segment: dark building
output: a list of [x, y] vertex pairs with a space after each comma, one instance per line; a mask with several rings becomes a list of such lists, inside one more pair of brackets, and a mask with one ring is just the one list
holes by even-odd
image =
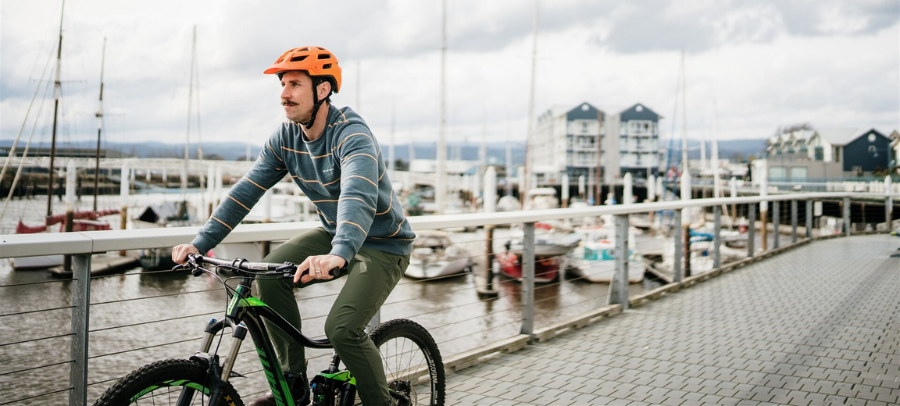
[[892, 166], [891, 162], [890, 145], [890, 139], [875, 129], [871, 129], [862, 133], [844, 146], [844, 156], [843, 169], [845, 173], [849, 172], [851, 176], [855, 175], [860, 176], [864, 174], [869, 175], [874, 171], [887, 169]]

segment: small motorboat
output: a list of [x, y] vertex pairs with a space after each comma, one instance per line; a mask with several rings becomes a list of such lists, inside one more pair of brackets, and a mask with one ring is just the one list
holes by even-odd
[[[607, 226], [599, 226], [595, 227], [579, 227], [575, 229], [575, 233], [579, 238], [578, 246], [569, 253], [566, 273], [569, 280], [582, 280], [597, 283], [610, 283], [613, 279], [616, 267], [615, 252], [616, 245], [614, 228]], [[628, 283], [640, 283], [644, 278], [644, 264], [635, 247], [633, 230], [629, 230], [628, 271]]]
[[[549, 222], [537, 222], [535, 226], [535, 243], [534, 247], [535, 267], [535, 283], [551, 283], [560, 280], [560, 271], [565, 268], [567, 254], [577, 246], [578, 241], [572, 238], [565, 225]], [[496, 267], [495, 271], [502, 275], [515, 280], [521, 280], [522, 276], [523, 233], [522, 229], [513, 229], [512, 238], [504, 243], [505, 251], [498, 251], [495, 255]]]
[[441, 279], [449, 277], [461, 276], [470, 271], [474, 262], [468, 250], [453, 243], [448, 232], [427, 230], [425, 231], [417, 231], [417, 237], [413, 244], [413, 250], [411, 254], [410, 263], [404, 275], [415, 279]]
[[[73, 213], [72, 232], [90, 231], [111, 230], [111, 224], [98, 218], [119, 213], [119, 210], [101, 210], [99, 211], [82, 211]], [[43, 256], [10, 258], [14, 270], [41, 270], [64, 265], [64, 255], [45, 255]], [[49, 232], [50, 226], [59, 224], [59, 232], [65, 232], [66, 224], [66, 214], [57, 214], [45, 217], [45, 225], [35, 226], [26, 225], [20, 219], [15, 230], [15, 234], [37, 234]]]
[[[534, 283], [551, 283], [560, 280], [560, 269], [565, 267], [565, 256], [574, 246], [564, 246], [556, 245], [536, 244], [534, 256], [535, 258], [535, 268]], [[507, 251], [496, 254], [495, 258], [499, 268], [498, 271], [502, 275], [515, 280], [521, 280], [522, 276], [522, 249], [507, 249]]]

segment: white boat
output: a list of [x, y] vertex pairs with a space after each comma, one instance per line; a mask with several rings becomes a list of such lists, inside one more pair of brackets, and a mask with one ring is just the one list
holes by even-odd
[[460, 276], [471, 270], [474, 262], [470, 254], [466, 249], [454, 244], [447, 232], [426, 230], [427, 231], [417, 231], [417, 237], [414, 243], [409, 266], [405, 272], [405, 276], [416, 279], [435, 279], [454, 276]]
[[515, 211], [520, 210], [520, 202], [515, 196], [507, 195], [500, 198], [497, 203], [496, 208], [497, 212], [511, 211]]
[[[713, 243], [711, 234], [701, 233], [695, 233], [690, 239], [690, 249], [691, 257], [690, 266], [692, 275], [707, 272], [713, 270]], [[657, 262], [652, 265], [653, 268], [667, 278], [671, 278], [673, 273], [674, 253], [674, 241], [668, 239], [664, 245], [661, 262]], [[731, 248], [723, 243], [720, 247], [720, 261], [723, 264], [743, 259], [747, 257], [746, 249]]]
[[[615, 273], [615, 228], [605, 225], [603, 226], [588, 226], [575, 228], [574, 234], [580, 237], [579, 245], [569, 253], [567, 264], [567, 278], [571, 280], [581, 279], [596, 283], [610, 283]], [[635, 247], [633, 230], [629, 230], [628, 279], [630, 283], [638, 283], [644, 280], [644, 264]]]
[[45, 255], [43, 256], [10, 258], [14, 270], [45, 270], [49, 268], [57, 267], [63, 265], [64, 261], [64, 255]]
[[555, 188], [547, 187], [541, 187], [539, 188], [534, 188], [528, 191], [528, 200], [526, 200], [526, 210], [534, 210], [553, 209], [559, 207], [559, 202]]

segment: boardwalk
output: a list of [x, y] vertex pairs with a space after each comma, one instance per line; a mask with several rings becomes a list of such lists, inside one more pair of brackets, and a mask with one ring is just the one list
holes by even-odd
[[897, 238], [880, 235], [818, 241], [708, 281], [575, 332], [459, 371], [448, 378], [448, 404], [461, 405], [605, 405], [787, 404], [792, 405], [896, 405], [900, 400], [900, 258], [889, 257], [897, 251]]

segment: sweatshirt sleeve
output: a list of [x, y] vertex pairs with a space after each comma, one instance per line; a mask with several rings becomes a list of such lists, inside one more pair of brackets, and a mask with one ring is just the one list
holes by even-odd
[[348, 263], [356, 254], [366, 238], [375, 216], [378, 193], [377, 183], [379, 175], [378, 148], [368, 128], [361, 125], [351, 125], [343, 129], [338, 139], [339, 144], [335, 151], [341, 170], [341, 189], [338, 203], [335, 236], [332, 241], [332, 249], [330, 253], [344, 258]]
[[251, 169], [232, 187], [227, 196], [219, 205], [191, 243], [203, 254], [218, 245], [243, 219], [268, 189], [283, 179], [288, 172], [280, 154], [279, 132], [276, 132], [267, 142]]

